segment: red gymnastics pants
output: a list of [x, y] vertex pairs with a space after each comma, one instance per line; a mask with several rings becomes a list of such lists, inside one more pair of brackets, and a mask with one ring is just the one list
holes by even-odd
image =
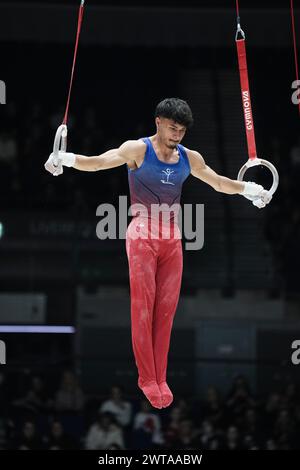
[[[162, 238], [163, 234], [168, 234], [168, 229], [161, 223], [154, 224], [157, 238], [153, 238], [150, 227], [150, 219], [135, 216], [127, 228], [126, 238], [126, 248], [129, 265], [131, 300], [131, 321], [133, 349], [139, 376], [139, 386], [154, 381], [158, 384], [166, 381], [167, 363], [172, 325], [179, 298], [183, 266], [181, 237], [177, 224], [172, 223], [168, 239]], [[142, 239], [142, 235], [148, 237]]]

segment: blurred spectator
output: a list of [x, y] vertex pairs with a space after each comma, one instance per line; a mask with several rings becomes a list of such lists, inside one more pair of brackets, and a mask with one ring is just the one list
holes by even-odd
[[38, 376], [33, 376], [31, 382], [30, 387], [28, 391], [25, 396], [18, 399], [13, 402], [14, 405], [18, 407], [22, 407], [26, 409], [36, 413], [45, 411], [53, 406], [53, 402], [50, 398], [46, 389], [44, 382], [42, 378]]
[[239, 375], [234, 381], [233, 386], [228, 396], [227, 402], [227, 406], [231, 414], [233, 414], [236, 418], [236, 424], [241, 423], [244, 413], [247, 408], [255, 406], [255, 402], [251, 395], [249, 385], [244, 376]]
[[296, 444], [298, 445], [297, 440], [295, 443], [295, 423], [294, 418], [290, 416], [288, 410], [284, 409], [280, 411], [275, 423], [274, 430], [274, 437], [278, 445], [280, 450], [292, 450]]
[[265, 446], [265, 450], [277, 450], [277, 446], [274, 440], [272, 439], [268, 439], [266, 442]]
[[103, 412], [108, 412], [112, 414], [115, 418], [118, 424], [125, 427], [129, 425], [131, 421], [132, 417], [132, 408], [131, 404], [123, 399], [123, 391], [120, 386], [114, 385], [111, 389], [110, 399], [103, 402], [100, 408], [100, 412], [105, 413]]
[[241, 428], [243, 432], [243, 434], [249, 436], [251, 439], [251, 444], [248, 448], [253, 446], [260, 445], [263, 440], [264, 435], [264, 431], [263, 427], [262, 422], [258, 420], [257, 411], [252, 408], [248, 408], [245, 412], [244, 419], [243, 419]]
[[134, 449], [152, 448], [156, 446], [161, 446], [164, 442], [164, 440], [161, 431], [161, 421], [159, 416], [153, 412], [151, 407], [148, 401], [143, 399], [140, 403], [140, 411], [136, 415], [134, 419], [133, 427], [134, 433]]
[[201, 409], [202, 413], [202, 417], [209, 420], [215, 427], [221, 427], [224, 423], [224, 406], [218, 393], [216, 388], [210, 385], [207, 389], [205, 400], [203, 401]]
[[267, 398], [267, 399], [264, 412], [265, 412], [265, 421], [268, 434], [272, 432], [270, 431], [274, 428], [276, 418], [281, 408], [282, 404], [282, 399], [281, 395], [277, 392], [271, 392]]
[[51, 424], [50, 433], [46, 436], [44, 440], [45, 442], [45, 446], [47, 450], [69, 450], [78, 449], [79, 445], [74, 438], [68, 435], [64, 430], [62, 423], [58, 420], [54, 420]]
[[219, 439], [216, 433], [214, 428], [213, 423], [208, 420], [204, 420], [202, 424], [200, 438], [201, 448], [208, 450], [216, 450], [219, 448], [220, 444]]
[[62, 378], [60, 387], [56, 394], [55, 405], [56, 410], [65, 412], [68, 411], [77, 412], [83, 410], [84, 401], [84, 397], [83, 392], [80, 387], [76, 375], [71, 371], [65, 371]]
[[200, 434], [200, 430], [196, 428], [194, 422], [190, 419], [185, 419], [180, 422], [180, 425], [178, 433], [178, 444], [180, 449], [196, 449], [197, 447], [197, 439]]
[[92, 425], [88, 431], [85, 442], [86, 449], [93, 450], [100, 450], [107, 449], [116, 445], [120, 447], [118, 448], [124, 449], [124, 443], [122, 429], [115, 423], [113, 418], [110, 413], [99, 413], [98, 417], [97, 422]]
[[240, 435], [238, 428], [235, 426], [229, 426], [227, 429], [225, 436], [224, 446], [224, 450], [242, 450]]
[[20, 435], [13, 444], [12, 448], [18, 450], [41, 450], [43, 446], [42, 447], [42, 442], [37, 432], [35, 423], [32, 421], [25, 421]]
[[179, 429], [181, 421], [182, 417], [183, 418], [181, 409], [179, 407], [175, 406], [170, 410], [169, 419], [169, 421], [165, 427], [164, 433], [166, 445], [167, 448], [176, 448], [177, 443], [178, 441]]

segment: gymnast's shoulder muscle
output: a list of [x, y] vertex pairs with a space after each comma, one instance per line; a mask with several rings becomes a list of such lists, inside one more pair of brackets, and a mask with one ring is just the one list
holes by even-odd
[[144, 141], [141, 139], [137, 139], [139, 140], [129, 140], [125, 142], [120, 146], [119, 150], [119, 154], [125, 158], [127, 162], [128, 163], [132, 163], [133, 168], [135, 165], [138, 167], [142, 164], [144, 157], [146, 149], [146, 145]]

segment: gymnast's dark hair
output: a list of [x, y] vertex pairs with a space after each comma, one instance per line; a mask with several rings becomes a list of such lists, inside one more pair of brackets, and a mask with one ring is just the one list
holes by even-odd
[[155, 117], [163, 117], [169, 119], [171, 119], [177, 123], [182, 125], [188, 128], [193, 125], [193, 119], [192, 112], [187, 102], [178, 98], [166, 98], [157, 105], [155, 113]]

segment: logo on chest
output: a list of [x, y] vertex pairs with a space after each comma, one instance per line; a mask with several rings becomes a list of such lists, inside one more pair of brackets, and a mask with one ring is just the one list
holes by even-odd
[[171, 176], [172, 174], [176, 172], [174, 171], [169, 168], [165, 169], [167, 170], [162, 170], [163, 175], [163, 179], [160, 180], [163, 184], [174, 185], [176, 184], [171, 181], [170, 182]]

